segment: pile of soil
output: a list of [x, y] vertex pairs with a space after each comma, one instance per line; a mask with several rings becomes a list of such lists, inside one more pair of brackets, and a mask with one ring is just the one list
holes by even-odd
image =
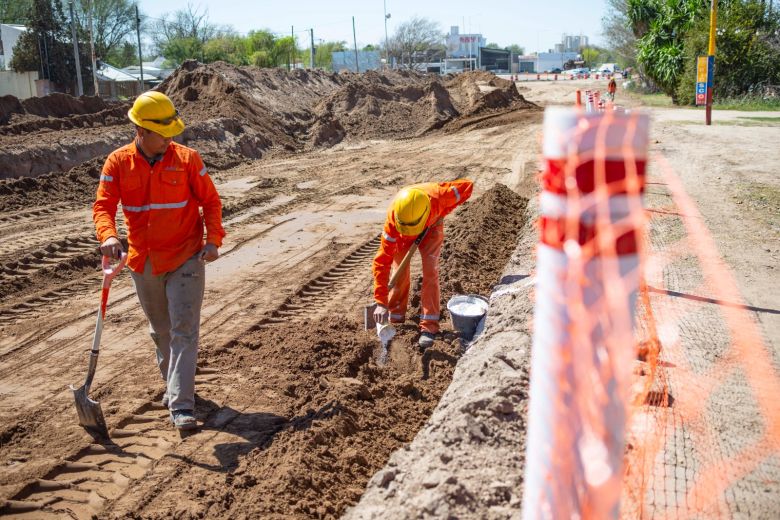
[[[207, 166], [214, 171], [227, 169], [271, 153], [287, 153], [335, 145], [343, 141], [410, 138], [440, 129], [454, 131], [478, 124], [484, 118], [504, 114], [516, 114], [536, 107], [521, 96], [513, 83], [482, 71], [470, 72], [447, 78], [410, 71], [368, 72], [362, 74], [238, 67], [220, 62], [209, 64], [186, 61], [157, 88], [172, 99], [187, 126], [178, 141], [199, 151]], [[35, 177], [50, 172], [63, 172], [91, 158], [102, 156], [132, 139], [132, 127], [125, 116], [131, 103], [110, 103], [94, 97], [75, 98], [64, 94], [53, 95], [21, 101], [11, 96], [0, 97], [0, 161], [15, 166], [0, 173], [0, 177], [18, 175]]]
[[[520, 231], [525, 223], [528, 199], [519, 195], [502, 184], [497, 184], [476, 200], [466, 202], [445, 225], [445, 238], [440, 257], [440, 284], [442, 319], [447, 319], [446, 302], [453, 296], [459, 294], [475, 294], [487, 296], [498, 282], [501, 273], [516, 246]], [[419, 308], [422, 277], [415, 281], [411, 303], [414, 308]]]
[[106, 156], [101, 156], [83, 163], [69, 170], [66, 174], [58, 173], [51, 173], [34, 178], [28, 177], [0, 180], [0, 212], [12, 211], [30, 207], [47, 205], [59, 203], [85, 204], [94, 200], [98, 182]]
[[0, 134], [22, 134], [43, 129], [62, 130], [82, 127], [107, 126], [126, 122], [126, 113], [129, 108], [129, 103], [107, 101], [97, 96], [89, 96], [75, 97], [60, 93], [55, 93], [42, 97], [34, 97], [22, 100], [10, 95], [0, 97]]
[[[250, 376], [248, 384], [272, 389], [283, 395], [275, 412], [289, 417], [238, 458], [234, 470], [227, 474], [207, 474], [192, 486], [197, 492], [189, 497], [191, 517], [299, 517], [336, 518], [359, 499], [369, 478], [384, 465], [392, 452], [413, 439], [432, 412], [449, 384], [462, 347], [454, 334], [446, 331], [434, 346], [421, 353], [416, 345], [417, 327], [413, 322], [401, 325], [391, 346], [389, 363], [379, 367], [375, 361], [378, 348], [376, 338], [355, 319], [338, 316], [354, 314], [354, 309], [332, 310], [335, 317], [317, 322], [299, 321], [266, 325], [241, 335], [236, 342], [205, 354], [210, 366], [218, 366], [221, 372], [239, 371]], [[484, 293], [497, 281], [514, 247], [527, 201], [500, 185], [460, 210], [453, 216], [443, 251], [441, 277], [449, 292], [458, 279], [470, 291]], [[172, 511], [144, 510], [145, 517], [162, 518]], [[254, 391], [247, 390], [242, 405], [251, 408]], [[234, 434], [251, 438], [245, 431]]]

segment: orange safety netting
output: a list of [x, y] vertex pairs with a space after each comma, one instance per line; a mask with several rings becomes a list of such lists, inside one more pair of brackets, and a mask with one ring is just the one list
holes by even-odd
[[733, 275], [722, 259], [701, 215], [664, 157], [656, 155], [653, 162], [659, 178], [648, 195], [650, 230], [646, 243], [648, 257], [646, 277], [640, 292], [640, 350], [628, 437], [622, 511], [624, 518], [777, 518], [780, 514], [780, 386], [779, 356], [762, 337], [757, 315], [778, 310], [754, 308], [744, 303]]
[[702, 219], [664, 158], [653, 156], [654, 177], [647, 182], [647, 116], [608, 109], [598, 113], [589, 101], [586, 111], [557, 108], [546, 110], [543, 141], [545, 165], [540, 200], [540, 223], [528, 435], [523, 518], [777, 518], [780, 512], [780, 355], [762, 337], [756, 313], [779, 311], [746, 306]]

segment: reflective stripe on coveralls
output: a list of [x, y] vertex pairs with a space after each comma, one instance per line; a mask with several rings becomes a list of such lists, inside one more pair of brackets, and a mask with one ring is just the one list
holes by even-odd
[[[422, 312], [420, 316], [420, 326], [421, 330], [437, 334], [439, 330], [440, 303], [439, 260], [444, 237], [444, 227], [441, 223], [430, 228], [418, 248], [422, 261], [423, 282], [421, 292], [421, 302]], [[392, 319], [403, 321], [407, 309], [410, 286], [410, 266], [401, 272], [394, 287], [390, 290], [388, 306]], [[393, 260], [393, 268], [397, 268], [411, 246], [411, 242], [404, 247], [397, 248]]]

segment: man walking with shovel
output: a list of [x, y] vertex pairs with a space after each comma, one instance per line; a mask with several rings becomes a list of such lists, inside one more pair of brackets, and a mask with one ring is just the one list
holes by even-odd
[[[419, 346], [425, 349], [431, 345], [439, 331], [440, 307], [439, 258], [444, 237], [443, 218], [470, 197], [473, 189], [473, 182], [465, 178], [449, 182], [417, 184], [402, 188], [388, 209], [379, 249], [373, 261], [374, 297], [376, 304], [374, 318], [377, 323], [399, 323], [404, 322], [410, 287], [409, 258], [418, 247], [422, 260], [423, 281], [422, 285]], [[393, 286], [389, 287], [391, 269], [400, 270]]]
[[[177, 429], [192, 429], [197, 426], [194, 414], [194, 390], [201, 306], [204, 292], [205, 262], [216, 260], [225, 233], [221, 221], [221, 200], [198, 153], [194, 150], [173, 142], [172, 138], [184, 131], [184, 124], [170, 99], [160, 92], [150, 91], [139, 95], [127, 115], [136, 128], [135, 140], [109, 155], [103, 168], [94, 205], [93, 215], [102, 254], [116, 258], [122, 251], [115, 223], [117, 205], [121, 201], [128, 233], [128, 249], [127, 261], [141, 306], [149, 322], [152, 338], [156, 344], [158, 366], [167, 385], [163, 402], [170, 410], [173, 423]], [[204, 244], [204, 223], [207, 238]]]

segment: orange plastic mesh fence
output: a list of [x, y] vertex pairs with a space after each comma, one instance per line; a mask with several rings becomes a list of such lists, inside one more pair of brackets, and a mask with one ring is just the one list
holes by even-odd
[[628, 436], [622, 510], [624, 518], [779, 518], [780, 514], [780, 354], [762, 336], [756, 313], [776, 311], [751, 307], [744, 302], [731, 271], [721, 259], [715, 243], [697, 209], [667, 161], [660, 154], [652, 157], [657, 179], [647, 193], [650, 232], [647, 238], [648, 263], [640, 295], [640, 353], [635, 369], [637, 376]]
[[523, 518], [780, 518], [780, 354], [763, 339], [756, 313], [768, 310], [746, 306], [698, 211], [663, 157], [653, 155], [653, 176], [646, 180], [648, 116], [618, 111], [608, 104], [604, 113], [558, 108], [546, 110], [543, 140], [545, 167], [540, 198], [540, 242], [537, 252], [536, 295]]

